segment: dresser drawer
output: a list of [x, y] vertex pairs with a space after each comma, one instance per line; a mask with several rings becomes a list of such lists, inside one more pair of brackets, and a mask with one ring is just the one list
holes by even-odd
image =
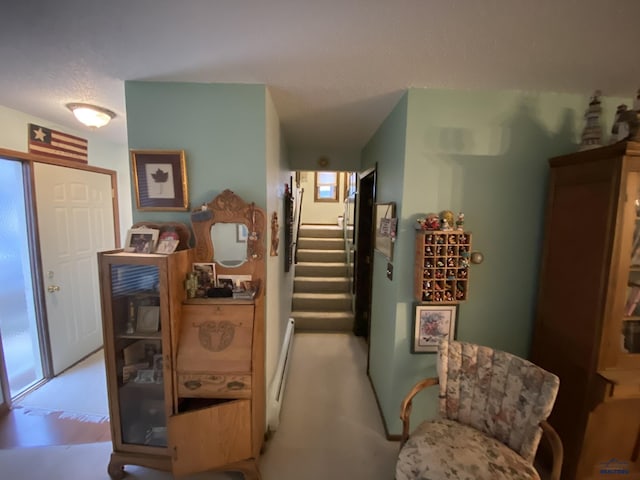
[[186, 372], [192, 373], [221, 374], [233, 372], [251, 372], [251, 361], [253, 326], [254, 305], [213, 305], [183, 305], [180, 337], [178, 342], [177, 361], [176, 369], [179, 374]]
[[249, 398], [251, 390], [251, 375], [235, 374], [212, 374], [190, 373], [178, 373], [178, 397], [231, 398]]

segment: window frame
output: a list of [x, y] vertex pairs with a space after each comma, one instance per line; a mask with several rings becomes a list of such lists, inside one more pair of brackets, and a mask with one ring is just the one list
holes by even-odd
[[[314, 174], [314, 202], [322, 202], [335, 203], [339, 202], [340, 190], [340, 172], [334, 171], [335, 172], [327, 171], [315, 171]], [[326, 185], [334, 186], [334, 198], [323, 198], [319, 196], [319, 188]], [[335, 177], [335, 183], [318, 183], [319, 174], [326, 174], [328, 173], [333, 173]]]

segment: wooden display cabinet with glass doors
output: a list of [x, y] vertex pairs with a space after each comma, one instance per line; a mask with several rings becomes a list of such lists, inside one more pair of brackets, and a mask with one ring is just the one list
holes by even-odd
[[557, 399], [549, 420], [561, 437], [564, 446], [563, 479], [609, 478], [606, 473], [614, 470], [634, 478], [640, 475], [640, 306], [634, 304], [640, 297], [640, 142], [620, 142], [612, 145], [550, 159], [550, 173], [536, 321], [531, 352], [531, 361], [560, 376], [560, 387]]
[[[252, 203], [246, 203], [232, 192], [226, 190], [208, 203], [206, 209], [192, 212], [192, 224], [196, 239], [195, 248], [167, 254], [136, 254], [117, 250], [98, 253], [107, 378], [113, 451], [108, 468], [111, 478], [123, 478], [125, 465], [137, 465], [168, 471], [177, 476], [207, 471], [240, 471], [247, 480], [259, 480], [258, 460], [266, 431], [265, 408], [265, 212]], [[186, 280], [195, 263], [216, 262], [219, 274], [242, 276], [252, 287], [249, 298], [187, 298]], [[244, 226], [248, 234], [246, 239], [238, 239], [238, 233]], [[225, 252], [234, 256], [223, 262], [220, 257]]]
[[250, 401], [225, 398], [197, 399], [180, 398], [177, 386], [176, 364], [183, 306], [186, 296], [184, 282], [192, 267], [194, 250], [180, 250], [169, 255], [128, 253], [118, 250], [98, 253], [101, 289], [106, 368], [113, 449], [107, 471], [112, 478], [123, 478], [125, 465], [137, 465], [171, 472], [175, 475], [183, 475], [204, 471], [224, 469], [246, 472], [247, 467], [236, 463], [252, 456], [250, 429]]
[[171, 471], [172, 465], [169, 447], [168, 420], [174, 413], [174, 400], [171, 362], [172, 342], [171, 323], [177, 321], [184, 296], [184, 280], [191, 267], [191, 250], [182, 250], [169, 255], [129, 253], [119, 250], [98, 253], [100, 277], [105, 354], [113, 451], [108, 471], [111, 478], [122, 478], [124, 465], [131, 464]]

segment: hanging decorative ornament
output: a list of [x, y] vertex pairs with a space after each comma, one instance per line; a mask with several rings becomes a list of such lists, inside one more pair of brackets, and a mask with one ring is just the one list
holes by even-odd
[[249, 236], [249, 240], [253, 241], [257, 241], [258, 239], [258, 235], [256, 231], [255, 230], [255, 204], [251, 202], [251, 232]]

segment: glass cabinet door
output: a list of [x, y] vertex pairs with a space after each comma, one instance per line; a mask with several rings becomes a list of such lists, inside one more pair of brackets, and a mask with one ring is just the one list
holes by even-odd
[[631, 199], [634, 210], [634, 221], [633, 238], [631, 252], [631, 257], [624, 314], [622, 324], [621, 338], [620, 347], [623, 354], [640, 354], [640, 192], [639, 173], [634, 172], [630, 174], [630, 184], [635, 186], [635, 196]]
[[114, 337], [111, 342], [114, 348], [117, 383], [117, 400], [119, 404], [120, 430], [123, 444], [166, 447], [167, 443], [165, 405], [162, 360], [161, 306], [159, 267], [155, 265], [123, 264], [110, 264], [111, 292], [113, 331]]

